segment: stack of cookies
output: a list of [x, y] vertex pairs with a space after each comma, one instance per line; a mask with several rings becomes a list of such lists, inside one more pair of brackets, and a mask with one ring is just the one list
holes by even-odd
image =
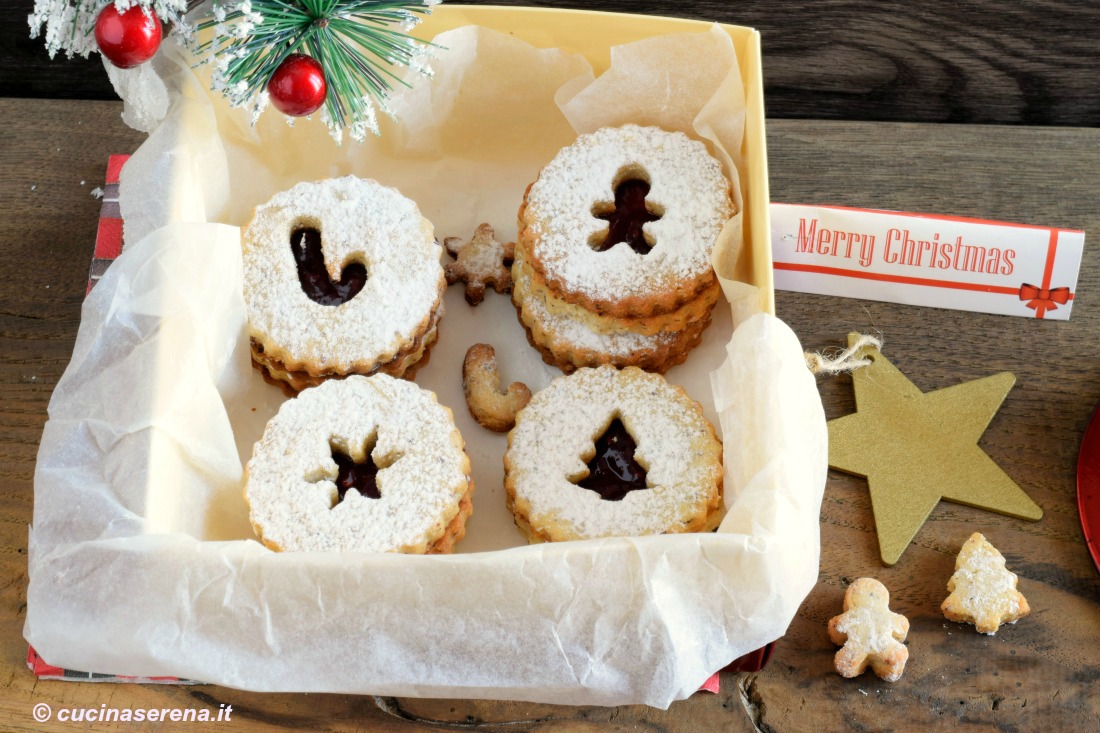
[[426, 362], [428, 350], [436, 340], [446, 282], [432, 225], [420, 213], [416, 204], [395, 190], [370, 180], [350, 176], [313, 183], [300, 183], [258, 207], [243, 235], [244, 295], [248, 312], [252, 360], [265, 378], [291, 395], [331, 378], [380, 373], [407, 378]]
[[568, 373], [578, 368], [607, 364], [663, 372], [682, 361], [699, 342], [721, 292], [709, 255], [727, 221], [735, 214], [728, 180], [702, 143], [657, 128], [628, 125], [581, 136], [542, 169], [536, 181], [528, 187], [519, 215], [519, 232], [512, 272], [514, 305], [531, 342], [548, 362]]
[[618, 369], [607, 366], [582, 369], [554, 380], [519, 412], [504, 456], [506, 501], [520, 530], [531, 543], [714, 530], [721, 522], [723, 489], [722, 444], [699, 404], [663, 377], [634, 368]]
[[266, 427], [246, 468], [244, 493], [254, 531], [269, 548], [278, 551], [354, 551], [447, 554], [464, 535], [466, 522], [473, 510], [470, 460], [450, 409], [438, 403], [435, 394], [408, 381], [378, 374], [368, 377], [352, 375], [342, 380], [331, 380], [284, 403]]

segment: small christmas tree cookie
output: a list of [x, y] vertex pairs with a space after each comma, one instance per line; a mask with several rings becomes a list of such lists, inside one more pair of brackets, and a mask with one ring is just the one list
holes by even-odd
[[1002, 623], [1013, 623], [1029, 613], [1030, 609], [1026, 599], [1016, 588], [1018, 579], [1016, 575], [1006, 569], [1004, 556], [980, 533], [974, 533], [964, 544], [956, 560], [956, 570], [947, 584], [950, 595], [941, 605], [941, 610], [948, 619], [959, 622], [972, 623], [979, 632], [992, 635], [996, 633]]
[[835, 667], [838, 673], [847, 678], [859, 676], [869, 665], [879, 677], [890, 682], [897, 681], [902, 676], [908, 656], [908, 648], [903, 644], [909, 629], [907, 617], [889, 611], [889, 592], [883, 584], [873, 578], [859, 578], [850, 585], [845, 594], [842, 614], [831, 619], [828, 626], [829, 637], [835, 644], [844, 644], [835, 657]]

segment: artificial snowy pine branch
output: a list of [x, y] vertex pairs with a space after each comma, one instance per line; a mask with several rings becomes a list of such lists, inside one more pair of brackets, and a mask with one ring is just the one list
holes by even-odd
[[[43, 35], [49, 56], [53, 58], [59, 51], [64, 51], [67, 57], [78, 55], [84, 57], [98, 50], [94, 35], [95, 22], [99, 14], [113, 0], [36, 0], [33, 11], [28, 18], [31, 39]], [[190, 30], [183, 21], [183, 16], [187, 10], [189, 0], [114, 0], [114, 4], [121, 13], [136, 5], [148, 9], [164, 22], [172, 25], [176, 32], [186, 33]]]
[[199, 30], [213, 29], [213, 38], [200, 46], [198, 51], [208, 53], [207, 61], [214, 65], [213, 88], [223, 93], [233, 106], [251, 106], [254, 123], [267, 104], [266, 86], [275, 70], [291, 53], [306, 53], [322, 64], [329, 92], [320, 116], [339, 142], [346, 128], [353, 139], [362, 140], [368, 132], [378, 134], [376, 107], [389, 114], [386, 99], [396, 84], [409, 85], [394, 69], [407, 66], [429, 77], [432, 71], [425, 61], [431, 47], [407, 34], [440, 0], [214, 0], [213, 17], [199, 24]]

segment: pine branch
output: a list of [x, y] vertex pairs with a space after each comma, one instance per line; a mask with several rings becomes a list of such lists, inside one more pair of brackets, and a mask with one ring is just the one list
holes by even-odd
[[407, 33], [439, 0], [215, 0], [214, 17], [199, 24], [199, 31], [213, 29], [214, 37], [199, 47], [199, 53], [208, 53], [215, 66], [214, 87], [225, 94], [234, 106], [252, 105], [255, 119], [267, 104], [266, 85], [277, 68], [291, 53], [308, 53], [321, 64], [329, 87], [323, 114], [338, 141], [345, 127], [355, 139], [362, 139], [368, 130], [378, 134], [374, 105], [388, 112], [386, 100], [397, 84], [409, 85], [395, 69], [408, 66], [429, 76], [431, 70], [419, 62], [430, 47]]
[[[407, 66], [430, 77], [431, 71], [423, 61], [433, 45], [417, 40], [408, 33], [440, 0], [213, 0], [212, 16], [199, 23], [198, 30], [213, 30], [213, 37], [193, 50], [214, 65], [214, 89], [224, 94], [234, 106], [251, 105], [254, 121], [267, 105], [266, 86], [279, 65], [292, 53], [308, 53], [323, 66], [328, 90], [322, 116], [338, 140], [347, 128], [354, 139], [362, 139], [368, 130], [377, 134], [376, 106], [389, 113], [386, 100], [397, 85], [410, 86], [398, 69]], [[101, 10], [112, 2], [122, 12], [135, 5], [148, 9], [189, 42], [195, 31], [185, 20], [185, 14], [200, 4], [202, 0], [36, 0], [34, 11], [28, 18], [32, 39], [43, 34], [51, 57], [59, 51], [86, 56], [97, 49], [94, 34], [95, 21]]]
[[52, 59], [61, 50], [68, 57], [78, 55], [86, 58], [91, 52], [99, 51], [94, 36], [94, 28], [97, 17], [102, 9], [113, 2], [121, 13], [134, 6], [145, 8], [159, 17], [161, 21], [172, 26], [178, 32], [186, 36], [191, 30], [182, 20], [189, 7], [189, 0], [35, 0], [33, 12], [28, 17], [31, 39], [44, 35], [47, 51]]

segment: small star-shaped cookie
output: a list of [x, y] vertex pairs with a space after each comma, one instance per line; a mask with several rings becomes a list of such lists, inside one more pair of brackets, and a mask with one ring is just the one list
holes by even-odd
[[1006, 569], [1004, 556], [977, 531], [964, 544], [956, 560], [956, 569], [947, 585], [950, 594], [940, 607], [947, 619], [958, 622], [973, 623], [979, 632], [994, 635], [1002, 623], [1012, 623], [1029, 614], [1030, 610], [1027, 600], [1017, 589], [1018, 577]]
[[486, 286], [491, 284], [498, 294], [510, 292], [512, 287], [511, 266], [514, 256], [515, 242], [501, 243], [495, 240], [493, 227], [483, 222], [476, 229], [472, 238], [466, 242], [458, 237], [446, 237], [443, 245], [456, 262], [446, 265], [445, 272], [448, 285], [461, 281], [466, 283], [465, 298], [470, 305], [476, 305], [483, 300]]
[[889, 611], [889, 592], [883, 584], [873, 578], [859, 578], [850, 585], [845, 594], [842, 614], [831, 619], [828, 626], [829, 637], [836, 644], [844, 644], [835, 657], [835, 669], [845, 678], [858, 677], [869, 665], [880, 678], [892, 682], [901, 678], [908, 656], [908, 648], [903, 644], [909, 629], [907, 617]]

